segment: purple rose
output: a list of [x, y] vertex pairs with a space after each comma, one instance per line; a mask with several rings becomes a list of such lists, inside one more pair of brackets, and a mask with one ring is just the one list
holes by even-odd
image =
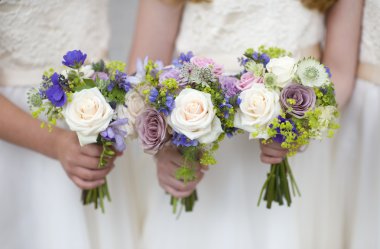
[[240, 81], [238, 81], [236, 87], [241, 91], [249, 89], [252, 85], [252, 84], [257, 83], [263, 83], [263, 78], [261, 77], [256, 77], [250, 72], [245, 72], [241, 77]]
[[237, 78], [229, 76], [220, 76], [219, 79], [220, 83], [224, 93], [225, 93], [226, 97], [230, 98], [240, 92], [240, 90], [235, 86], [237, 85], [239, 81]]
[[148, 108], [137, 117], [136, 122], [136, 126], [137, 132], [143, 148], [146, 153], [154, 155], [159, 151], [168, 139], [167, 124], [164, 118], [158, 111], [154, 109]]
[[174, 68], [169, 68], [171, 69], [164, 69], [164, 71], [160, 74], [159, 78], [159, 82], [161, 83], [167, 79], [169, 79], [171, 78], [176, 80], [177, 82], [180, 81], [180, 71], [178, 69]]
[[316, 100], [316, 96], [313, 88], [294, 83], [291, 83], [284, 88], [281, 92], [280, 101], [282, 107], [286, 112], [289, 108], [291, 110], [290, 113], [294, 116], [298, 118], [303, 118], [306, 112], [310, 109], [314, 108]]

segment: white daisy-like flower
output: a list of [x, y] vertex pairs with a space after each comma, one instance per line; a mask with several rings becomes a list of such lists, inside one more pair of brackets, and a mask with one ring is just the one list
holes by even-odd
[[328, 83], [328, 75], [325, 68], [323, 64], [312, 58], [308, 58], [299, 62], [296, 74], [299, 78], [302, 84], [306, 86], [313, 87], [319, 87], [323, 85]]

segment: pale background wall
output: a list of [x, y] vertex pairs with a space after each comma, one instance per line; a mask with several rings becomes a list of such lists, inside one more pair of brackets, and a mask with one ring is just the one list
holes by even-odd
[[110, 53], [110, 59], [127, 61], [127, 60], [131, 44], [131, 39], [133, 34], [134, 26], [136, 15], [137, 10], [138, 0], [109, 0], [109, 16], [111, 27]]

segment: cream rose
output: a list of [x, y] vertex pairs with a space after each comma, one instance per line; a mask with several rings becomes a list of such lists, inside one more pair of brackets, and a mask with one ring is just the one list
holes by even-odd
[[235, 115], [234, 124], [235, 127], [242, 129], [251, 133], [257, 133], [256, 138], [268, 138], [265, 129], [271, 120], [279, 115], [281, 108], [279, 102], [279, 94], [272, 90], [267, 89], [263, 84], [253, 84], [251, 88], [241, 92], [239, 97], [241, 100], [240, 107]]
[[78, 134], [79, 141], [82, 146], [88, 144], [96, 142], [99, 133], [107, 128], [113, 116], [113, 110], [111, 107], [97, 88], [93, 88], [87, 89], [74, 93], [72, 97], [72, 101], [68, 103], [63, 109], [63, 114], [67, 123], [72, 131], [74, 131]]
[[138, 92], [131, 90], [126, 94], [125, 99], [125, 105], [119, 105], [116, 109], [117, 117], [120, 118], [127, 118], [128, 120], [128, 124], [127, 124], [123, 127], [126, 132], [128, 137], [135, 138], [137, 137], [137, 133], [135, 127], [136, 120], [137, 116], [141, 114], [145, 109], [145, 105], [144, 100], [140, 94]]
[[216, 140], [223, 131], [221, 125], [220, 119], [216, 116], [211, 99], [211, 94], [205, 93], [192, 89], [183, 89], [175, 100], [175, 107], [169, 117], [168, 120], [169, 125], [177, 132], [185, 135], [192, 140], [197, 140], [201, 143], [210, 143]]
[[275, 58], [271, 59], [267, 65], [266, 66], [267, 70], [277, 76], [277, 80], [276, 82], [278, 86], [282, 88], [284, 87], [290, 82], [294, 75], [296, 71], [296, 60], [293, 58], [286, 56], [285, 57]]

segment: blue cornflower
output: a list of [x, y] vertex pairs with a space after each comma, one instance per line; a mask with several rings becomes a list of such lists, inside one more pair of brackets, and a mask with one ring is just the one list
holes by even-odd
[[330, 67], [324, 66], [325, 69], [327, 74], [328, 74], [328, 77], [331, 78], [332, 76], [331, 72], [329, 68]]
[[168, 109], [170, 112], [174, 109], [175, 105], [174, 98], [172, 95], [167, 94], [166, 99], [166, 105]]
[[87, 56], [87, 55], [83, 53], [79, 50], [74, 50], [66, 53], [67, 54], [63, 56], [63, 60], [62, 63], [67, 66], [71, 68], [75, 68], [76, 69], [80, 68], [83, 64]]
[[252, 58], [256, 61], [260, 60], [259, 59], [259, 54], [256, 52], [255, 51], [252, 55]]
[[111, 92], [115, 86], [116, 85], [112, 82], [111, 81], [109, 85], [108, 83], [107, 90], [107, 91]]
[[238, 62], [239, 62], [241, 66], [245, 66], [246, 64], [249, 60], [249, 59], [244, 57], [240, 57], [239, 59], [238, 57]]
[[150, 92], [149, 99], [149, 101], [153, 103], [154, 102], [156, 101], [159, 94], [158, 90], [156, 88], [152, 88]]
[[157, 110], [161, 113], [162, 113], [166, 116], [168, 116], [170, 113], [168, 109], [164, 107], [161, 107]]
[[238, 96], [236, 101], [237, 105], [240, 105], [242, 101], [243, 100], [239, 97]]
[[45, 93], [47, 97], [55, 107], [61, 107], [66, 103], [67, 99], [66, 93], [65, 93], [63, 89], [59, 83], [59, 75], [56, 73], [54, 73], [50, 78], [50, 79], [53, 84], [53, 85], [48, 88]]
[[196, 146], [199, 144], [198, 140], [192, 140], [188, 138], [184, 135], [176, 132], [174, 132], [172, 139], [172, 143], [178, 147], [181, 146], [185, 147]]
[[178, 58], [173, 60], [172, 64], [176, 67], [180, 67], [186, 62], [190, 62], [190, 59], [194, 56], [192, 52], [193, 51], [189, 51], [189, 52], [186, 53], [188, 54], [183, 53], [182, 52]]
[[267, 54], [263, 53], [260, 55], [260, 60], [264, 65], [264, 67], [269, 63], [270, 59], [270, 58]]

